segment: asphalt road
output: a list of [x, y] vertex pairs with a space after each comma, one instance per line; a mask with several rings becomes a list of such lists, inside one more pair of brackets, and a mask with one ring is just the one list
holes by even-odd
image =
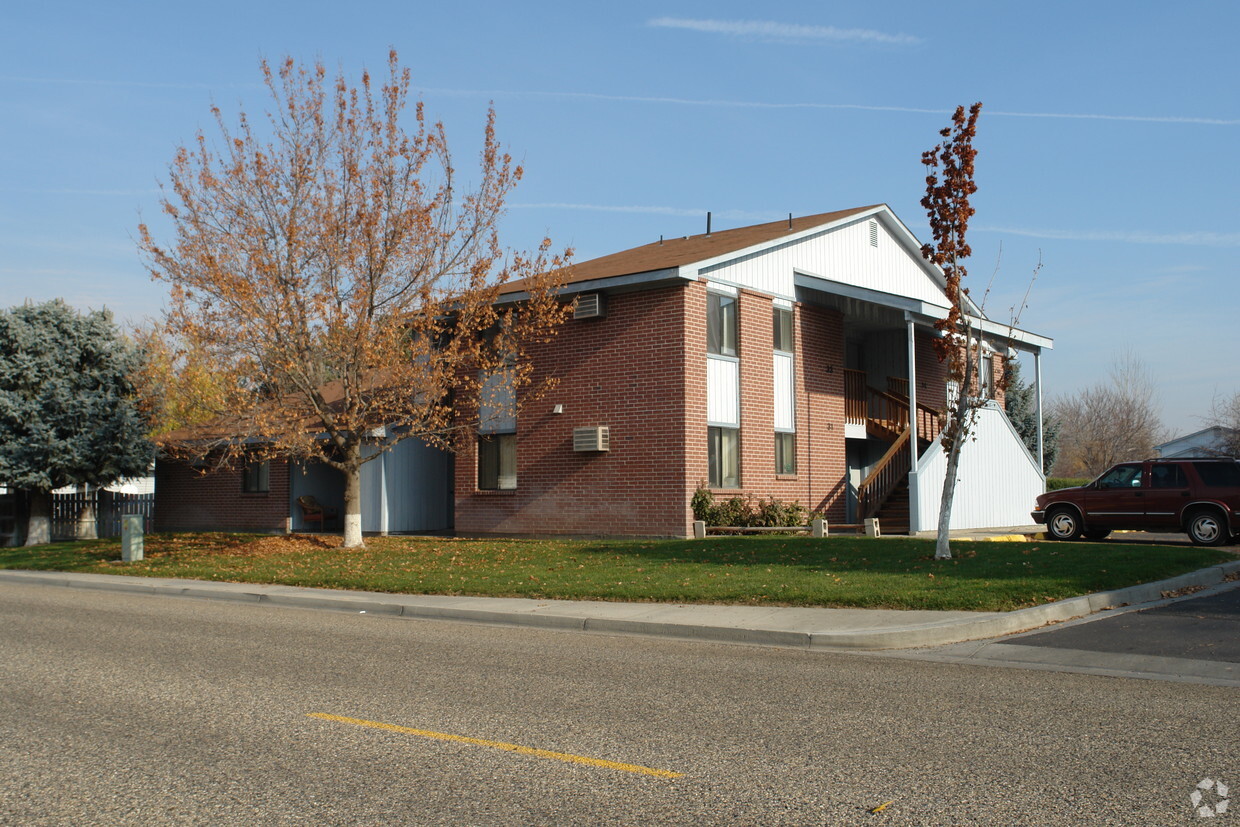
[[[386, 824], [553, 825], [640, 824], [1159, 825], [1199, 823], [1188, 797], [1205, 777], [1240, 784], [1240, 689], [851, 655], [460, 624], [50, 587], [0, 584], [0, 824]], [[605, 766], [488, 745], [495, 742], [627, 765]], [[393, 729], [312, 716], [311, 712], [398, 727]], [[468, 737], [489, 743], [443, 740], [435, 733]]]
[[1240, 664], [1240, 588], [1232, 588], [1220, 593], [1183, 600], [1160, 607], [1103, 617], [1089, 622], [1022, 636], [1019, 642], [1024, 645], [1103, 652], [1205, 660]]

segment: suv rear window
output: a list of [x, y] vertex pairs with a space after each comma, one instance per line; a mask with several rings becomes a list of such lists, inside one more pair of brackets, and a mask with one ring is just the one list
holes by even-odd
[[1195, 462], [1194, 467], [1203, 484], [1207, 487], [1240, 487], [1240, 464], [1233, 462]]

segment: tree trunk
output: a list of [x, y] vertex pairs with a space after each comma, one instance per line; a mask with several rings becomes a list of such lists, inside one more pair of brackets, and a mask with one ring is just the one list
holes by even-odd
[[[951, 559], [949, 529], [961, 452], [965, 443], [969, 438], [973, 423], [972, 414], [974, 404], [971, 387], [974, 376], [972, 358], [972, 331], [966, 333], [963, 377], [958, 389], [953, 412], [954, 421], [948, 424], [952, 431], [952, 441], [947, 447], [947, 463], [938, 519], [935, 559]], [[977, 348], [980, 360], [981, 341], [979, 337]]]
[[343, 548], [359, 548], [364, 546], [361, 516], [361, 456], [360, 445], [353, 445], [346, 449], [347, 453], [345, 480], [343, 528]]
[[31, 546], [50, 543], [50, 535], [52, 496], [50, 491], [39, 490], [35, 489], [28, 492], [28, 516], [25, 542], [25, 546]]
[[[946, 471], [940, 506], [935, 554], [935, 559], [952, 559], [949, 538], [951, 512], [954, 500], [955, 486], [955, 478], [958, 470], [960, 454], [963, 442], [963, 434], [958, 431], [954, 440], [948, 451]], [[957, 411], [958, 417], [961, 412]]]
[[95, 500], [98, 495], [98, 490], [87, 485], [82, 487], [85, 503], [78, 515], [76, 530], [76, 540], [89, 540], [98, 539]]

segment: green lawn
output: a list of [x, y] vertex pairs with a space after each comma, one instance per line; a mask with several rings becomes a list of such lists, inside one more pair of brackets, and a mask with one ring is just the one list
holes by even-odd
[[118, 540], [59, 543], [37, 548], [0, 548], [0, 568], [50, 570], [190, 578], [419, 594], [479, 595], [571, 599], [919, 609], [1007, 610], [1166, 578], [1237, 557], [1231, 550], [1100, 543], [1008, 542], [953, 542], [955, 560], [933, 561], [933, 540], [894, 538], [717, 537], [704, 540], [632, 540], [470, 539], [393, 537], [368, 539], [366, 549], [342, 550], [338, 537], [303, 535], [272, 537], [213, 533], [148, 535], [144, 562], [121, 563]]

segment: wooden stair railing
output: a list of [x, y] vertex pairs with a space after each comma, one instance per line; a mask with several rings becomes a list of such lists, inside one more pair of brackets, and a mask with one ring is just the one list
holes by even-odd
[[[907, 391], [908, 381], [888, 376], [889, 391], [880, 391], [868, 385], [866, 372], [845, 368], [845, 421], [849, 424], [861, 424], [874, 429], [879, 436], [890, 439], [906, 430], [909, 425], [909, 400], [907, 394], [899, 391]], [[941, 432], [941, 412], [920, 402], [917, 406], [918, 439], [928, 442], [933, 441]]]
[[896, 439], [874, 468], [858, 487], [858, 513], [862, 519], [874, 516], [891, 493], [907, 476], [911, 466], [910, 453], [907, 446], [911, 435], [911, 429], [906, 427], [900, 437]]
[[864, 371], [844, 369], [845, 394], [845, 423], [850, 424], [866, 424], [868, 418], [867, 407], [867, 392], [866, 375]]

